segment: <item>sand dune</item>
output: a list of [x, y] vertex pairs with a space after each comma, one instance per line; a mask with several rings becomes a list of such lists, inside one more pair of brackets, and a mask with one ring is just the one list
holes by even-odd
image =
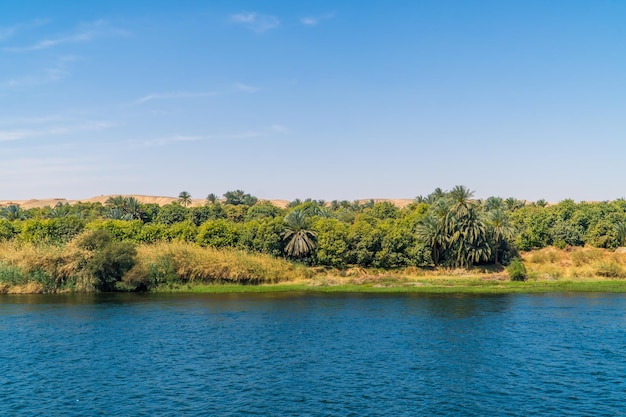
[[[115, 195], [109, 195], [105, 196], [99, 196], [81, 200], [70, 200], [63, 198], [35, 199], [25, 200], [0, 200], [0, 207], [15, 204], [20, 206], [25, 209], [46, 207], [48, 206], [53, 207], [60, 202], [72, 204], [79, 202], [98, 202], [104, 204], [106, 200]], [[142, 203], [146, 204], [151, 203], [158, 204], [162, 206], [178, 200], [176, 197], [135, 195], [123, 195], [127, 197], [133, 197]], [[412, 202], [412, 199], [373, 199], [377, 202], [388, 201], [399, 207], [404, 207]], [[285, 208], [288, 204], [289, 200], [268, 200], [278, 207]], [[205, 199], [192, 199], [192, 206], [201, 206], [205, 204]], [[371, 199], [364, 199], [359, 202], [366, 202]]]

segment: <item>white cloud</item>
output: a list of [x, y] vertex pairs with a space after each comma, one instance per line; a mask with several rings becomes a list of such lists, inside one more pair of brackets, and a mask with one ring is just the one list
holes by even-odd
[[290, 130], [288, 127], [278, 124], [274, 124], [270, 126], [270, 130], [277, 133], [286, 134], [290, 132]]
[[262, 33], [268, 30], [276, 28], [280, 25], [280, 20], [276, 16], [260, 14], [255, 12], [245, 12], [237, 14], [231, 16], [231, 21], [241, 24], [258, 33]]
[[17, 30], [17, 26], [13, 26], [11, 27], [6, 27], [0, 28], [0, 41], [3, 41], [10, 38], [15, 34]]
[[136, 100], [135, 103], [140, 104], [151, 101], [155, 100], [172, 99], [189, 98], [208, 97], [217, 95], [213, 92], [190, 92], [178, 91], [180, 92], [159, 93], [155, 93], [149, 94]]
[[241, 83], [236, 83], [235, 86], [237, 89], [237, 90], [248, 93], [254, 93], [260, 90], [260, 88], [253, 86]]
[[23, 47], [17, 47], [5, 48], [3, 50], [17, 52], [41, 50], [51, 48], [59, 45], [71, 43], [84, 43], [92, 41], [99, 38], [125, 36], [129, 35], [128, 31], [111, 26], [106, 20], [98, 20], [94, 22], [81, 24], [77, 28], [74, 32], [63, 36], [56, 36], [41, 40], [31, 45]]
[[140, 140], [144, 146], [163, 146], [171, 143], [180, 142], [191, 142], [210, 139], [211, 137], [207, 136], [189, 135], [185, 135], [178, 134], [170, 136], [150, 139]]
[[314, 26], [318, 24], [319, 20], [316, 18], [310, 17], [306, 17], [308, 18], [301, 18], [300, 21], [303, 25], [312, 26]]
[[317, 26], [322, 20], [326, 20], [331, 19], [335, 16], [332, 12], [327, 14], [316, 16], [309, 16], [301, 18], [300, 21], [301, 24], [307, 26]]

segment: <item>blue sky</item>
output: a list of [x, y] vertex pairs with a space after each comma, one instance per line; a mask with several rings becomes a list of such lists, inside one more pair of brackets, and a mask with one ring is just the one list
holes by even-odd
[[126, 1], [0, 1], [0, 200], [59, 197], [78, 199], [111, 194], [177, 195], [185, 189], [196, 199], [240, 188], [261, 198], [288, 199], [312, 197], [317, 199], [408, 198], [461, 184], [475, 190], [477, 198], [495, 195], [533, 200], [607, 200], [626, 196], [626, 2], [617, 0], [507, 1], [442, 0], [432, 1]]

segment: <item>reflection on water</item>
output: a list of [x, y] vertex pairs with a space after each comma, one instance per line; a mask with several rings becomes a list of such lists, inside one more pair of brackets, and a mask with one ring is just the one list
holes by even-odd
[[624, 295], [533, 295], [462, 296], [307, 294], [264, 294], [193, 295], [181, 294], [96, 294], [0, 296], [0, 415], [248, 415], [513, 415], [617, 415], [626, 413], [623, 377], [626, 373], [626, 324], [623, 313], [626, 303]]

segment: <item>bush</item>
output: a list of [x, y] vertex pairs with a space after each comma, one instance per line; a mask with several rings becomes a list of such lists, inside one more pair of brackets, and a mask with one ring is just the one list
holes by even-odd
[[116, 283], [120, 281], [125, 273], [131, 269], [135, 263], [136, 250], [134, 244], [127, 242], [119, 242], [115, 241], [108, 244], [103, 248], [95, 252], [93, 256], [88, 262], [87, 267], [97, 280], [96, 286], [99, 291], [112, 291], [116, 289]]
[[0, 263], [0, 283], [3, 283], [11, 285], [17, 285], [24, 284], [28, 281], [27, 277], [20, 268], [13, 266]]
[[626, 277], [626, 273], [621, 265], [614, 261], [604, 261], [606, 262], [601, 262], [596, 265], [595, 269], [595, 273], [599, 276], [610, 278], [622, 278]]
[[131, 269], [135, 263], [136, 250], [135, 245], [129, 242], [123, 242], [115, 241], [111, 235], [107, 230], [100, 229], [87, 232], [78, 238], [77, 246], [91, 252], [92, 252], [86, 263], [86, 269], [96, 280], [96, 288], [101, 291], [112, 291], [116, 289], [116, 284], [122, 280], [123, 275]]
[[526, 281], [527, 277], [527, 271], [525, 266], [520, 259], [516, 258], [517, 259], [513, 259], [507, 268], [507, 271], [512, 281]]

